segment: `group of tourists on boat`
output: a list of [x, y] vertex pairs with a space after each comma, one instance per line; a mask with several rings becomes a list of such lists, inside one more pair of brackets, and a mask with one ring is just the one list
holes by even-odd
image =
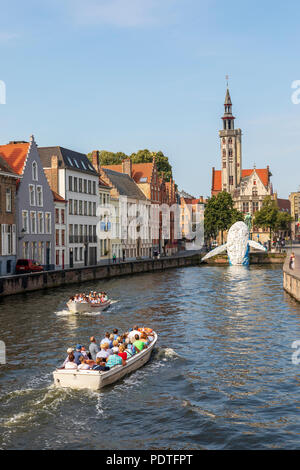
[[97, 293], [96, 291], [92, 291], [88, 294], [80, 293], [70, 298], [70, 302], [81, 303], [101, 304], [108, 301], [108, 296], [105, 292], [101, 292]]
[[126, 361], [135, 355], [141, 352], [150, 345], [154, 338], [153, 330], [149, 328], [140, 328], [136, 325], [125, 333], [119, 334], [118, 329], [114, 329], [112, 333], [106, 332], [104, 337], [98, 344], [95, 337], [91, 336], [88, 351], [81, 344], [77, 344], [75, 348], [68, 348], [67, 353], [68, 355], [61, 368], [66, 369], [106, 371], [117, 365], [126, 365]]

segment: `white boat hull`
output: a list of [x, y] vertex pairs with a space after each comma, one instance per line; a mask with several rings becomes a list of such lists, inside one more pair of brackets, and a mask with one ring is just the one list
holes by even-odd
[[94, 390], [98, 390], [119, 380], [128, 374], [138, 369], [148, 362], [157, 341], [157, 336], [154, 332], [154, 339], [147, 349], [145, 349], [141, 352], [135, 355], [127, 361], [125, 366], [119, 365], [106, 372], [87, 370], [78, 371], [67, 369], [58, 369], [53, 372], [54, 380], [54, 385], [59, 388], [87, 389]]
[[93, 304], [85, 302], [78, 302], [68, 301], [67, 304], [68, 308], [71, 313], [90, 313], [103, 311], [107, 309], [110, 305], [112, 301], [109, 300], [105, 302], [100, 304]]

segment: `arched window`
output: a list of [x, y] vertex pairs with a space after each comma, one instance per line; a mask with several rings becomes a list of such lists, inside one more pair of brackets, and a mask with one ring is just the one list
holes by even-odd
[[253, 187], [252, 190], [252, 196], [257, 196], [258, 194], [257, 188], [255, 187]]
[[225, 157], [226, 159], [226, 150], [224, 149], [222, 153], [224, 159]]
[[228, 143], [231, 144], [232, 144], [232, 140], [231, 136], [228, 140]]
[[32, 164], [32, 179], [35, 181], [39, 180], [38, 179], [37, 163], [34, 161]]

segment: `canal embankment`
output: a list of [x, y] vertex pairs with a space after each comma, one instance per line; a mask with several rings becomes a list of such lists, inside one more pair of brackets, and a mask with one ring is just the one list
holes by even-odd
[[70, 284], [81, 283], [86, 281], [103, 280], [121, 276], [135, 275], [140, 273], [144, 273], [191, 266], [199, 265], [203, 254], [197, 253], [191, 255], [179, 256], [157, 259], [139, 260], [124, 262], [113, 264], [99, 265], [61, 270], [46, 271], [37, 273], [33, 273], [9, 276], [0, 278], [0, 297], [44, 289], [59, 287]]
[[[250, 265], [254, 265], [261, 264], [259, 265], [272, 264], [283, 264], [286, 257], [286, 253], [258, 252], [251, 252], [250, 255]], [[208, 259], [203, 262], [203, 264], [212, 265], [221, 265], [228, 266], [229, 262], [227, 254], [220, 254]]]
[[[190, 255], [186, 254], [158, 259], [147, 259], [124, 262], [113, 264], [99, 265], [61, 270], [46, 271], [38, 273], [33, 273], [1, 277], [0, 280], [0, 297], [21, 293], [59, 287], [66, 285], [99, 280], [106, 280], [116, 277], [134, 275], [141, 273], [150, 273], [170, 269], [201, 265], [202, 266], [209, 265], [225, 266], [229, 264], [227, 255], [219, 255], [201, 263], [202, 253], [194, 253]], [[283, 264], [285, 258], [285, 254], [275, 253], [250, 253], [250, 264]]]
[[297, 300], [300, 301], [300, 255], [295, 255], [295, 262], [293, 270], [289, 267], [289, 256], [286, 257], [283, 268], [283, 286], [286, 291]]

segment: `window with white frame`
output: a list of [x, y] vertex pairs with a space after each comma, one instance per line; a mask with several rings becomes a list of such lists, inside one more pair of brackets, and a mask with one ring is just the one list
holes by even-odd
[[43, 212], [39, 212], [38, 215], [38, 233], [43, 234], [44, 232], [44, 214]]
[[47, 234], [51, 234], [51, 213], [47, 212], [46, 211], [45, 218], [45, 233]]
[[33, 181], [38, 181], [38, 170], [37, 163], [34, 161], [32, 164], [32, 177]]
[[42, 207], [43, 207], [43, 190], [42, 186], [38, 186], [36, 187], [37, 199], [37, 206]]
[[31, 211], [30, 214], [31, 229], [31, 233], [34, 234], [35, 234], [37, 230], [35, 229], [37, 229], [36, 224], [36, 213], [35, 211]]
[[6, 191], [6, 212], [11, 212], [12, 210], [12, 193], [10, 188], [7, 188]]
[[31, 206], [35, 206], [35, 186], [33, 185], [29, 185], [29, 201]]
[[22, 228], [25, 233], [29, 233], [28, 215], [28, 211], [27, 210], [23, 210], [22, 213]]

